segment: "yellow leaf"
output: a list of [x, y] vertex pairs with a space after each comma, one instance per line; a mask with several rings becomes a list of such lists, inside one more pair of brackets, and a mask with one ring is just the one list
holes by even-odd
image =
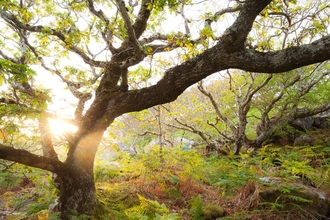
[[49, 219], [49, 212], [47, 210], [43, 210], [39, 212], [37, 218], [39, 220], [45, 220]]
[[4, 141], [8, 140], [8, 132], [6, 130], [2, 129], [0, 131], [0, 140], [6, 140]]

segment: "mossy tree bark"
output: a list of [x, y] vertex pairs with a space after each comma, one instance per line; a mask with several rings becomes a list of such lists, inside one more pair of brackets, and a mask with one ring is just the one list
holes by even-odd
[[[81, 57], [85, 64], [104, 70], [92, 83], [98, 82], [93, 93], [84, 93], [78, 90], [80, 85], [74, 83], [63, 77], [57, 69], [45, 68], [60, 76], [62, 81], [66, 83], [72, 94], [79, 100], [75, 113], [75, 123], [78, 128], [77, 132], [66, 136], [69, 150], [66, 160], [62, 162], [55, 156], [52, 144], [48, 136], [42, 143], [45, 155], [38, 155], [0, 143], [0, 158], [17, 162], [52, 172], [57, 174], [56, 181], [60, 190], [59, 207], [62, 219], [66, 219], [73, 214], [93, 214], [99, 204], [96, 195], [93, 173], [94, 158], [104, 132], [111, 124], [115, 118], [125, 113], [143, 110], [153, 106], [173, 101], [185, 90], [202, 79], [216, 72], [231, 68], [236, 68], [254, 72], [277, 73], [330, 59], [330, 35], [323, 36], [318, 40], [307, 45], [292, 47], [280, 51], [262, 52], [246, 48], [245, 43], [248, 35], [256, 18], [265, 7], [270, 4], [271, 0], [245, 0], [236, 21], [217, 39], [217, 44], [194, 57], [163, 72], [163, 77], [156, 84], [139, 89], [128, 90], [125, 84], [123, 88], [118, 88], [121, 78], [126, 77], [127, 69], [143, 61], [148, 54], [143, 48], [149, 48], [155, 53], [172, 50], [178, 47], [169, 41], [166, 46], [153, 43], [156, 41], [166, 41], [167, 37], [160, 34], [146, 38], [141, 39], [146, 29], [148, 20], [152, 10], [163, 10], [161, 6], [153, 7], [154, 0], [142, 0], [136, 17], [129, 17], [126, 9], [120, 0], [116, 1], [116, 7], [124, 24], [118, 28], [113, 28], [107, 13], [95, 8], [93, 0], [74, 1], [67, 6], [81, 4], [93, 17], [92, 26], [104, 25], [99, 29], [97, 34], [91, 31], [90, 35], [102, 36], [112, 56], [104, 61], [97, 60], [90, 54], [86, 52], [86, 45], [79, 45], [79, 39], [74, 38], [78, 31], [71, 33], [63, 29], [30, 22], [19, 17], [20, 13], [12, 13], [12, 5], [5, 5], [0, 8], [0, 15], [3, 21], [15, 30], [20, 39], [20, 43], [30, 50], [35, 61], [27, 63], [28, 59], [23, 59], [25, 49], [21, 59], [17, 60], [6, 55], [1, 51], [0, 56], [16, 64], [29, 65], [40, 60], [40, 65], [46, 67], [42, 58], [43, 54], [36, 49], [35, 43], [29, 43], [28, 37], [36, 33], [54, 39], [53, 43], [60, 42], [58, 45]], [[120, 46], [116, 48], [106, 36], [118, 29], [126, 29], [125, 33]], [[16, 88], [29, 96], [41, 99], [41, 95], [25, 82]], [[84, 111], [85, 102], [93, 97], [90, 107]], [[6, 105], [11, 104], [0, 98], [0, 104]], [[21, 6], [23, 13], [30, 6]], [[243, 135], [241, 131], [238, 136], [242, 139]], [[17, 106], [22, 104], [14, 102]]]

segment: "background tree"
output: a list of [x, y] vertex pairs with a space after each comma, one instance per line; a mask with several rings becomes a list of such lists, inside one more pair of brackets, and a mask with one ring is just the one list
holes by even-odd
[[[23, 1], [9, 0], [0, 2], [1, 28], [1, 82], [3, 86], [1, 102], [2, 121], [24, 124], [21, 120], [32, 119], [40, 131], [42, 155], [22, 149], [12, 141], [0, 144], [0, 158], [47, 170], [56, 174], [54, 179], [60, 191], [58, 208], [61, 212], [61, 218], [66, 219], [73, 213], [95, 215], [99, 206], [93, 176], [93, 168], [94, 158], [104, 132], [117, 117], [128, 112], [139, 111], [157, 105], [173, 101], [189, 86], [218, 71], [235, 68], [253, 72], [278, 73], [330, 59], [330, 37], [327, 32], [327, 22], [312, 10], [306, 13], [315, 27], [322, 27], [323, 32], [311, 31], [301, 28], [305, 23], [300, 23], [301, 34], [290, 39], [291, 44], [285, 44], [282, 49], [275, 47], [270, 43], [256, 47], [250, 44], [253, 25], [259, 25], [260, 18], [272, 23], [280, 16], [289, 17], [286, 24], [290, 24], [290, 14], [285, 10], [299, 7], [306, 2], [294, 6], [295, 1], [248, 0], [243, 2], [237, 1], [228, 7], [209, 1], [205, 2], [206, 10], [199, 2], [189, 1], [129, 1], [126, 7], [123, 1], [117, 0], [112, 2], [87, 0], [83, 1]], [[33, 74], [32, 67], [39, 77], [52, 73], [45, 78], [52, 81], [52, 76], [58, 76], [75, 99], [75, 109], [71, 111], [72, 119], [65, 120], [77, 126], [77, 131], [65, 133], [66, 145], [68, 150], [66, 158], [60, 160], [55, 150], [47, 119], [57, 117], [47, 111], [52, 100], [52, 92], [35, 83], [37, 77]], [[127, 84], [140, 73], [133, 70], [137, 64], [143, 65], [157, 63], [151, 68], [150, 75], [140, 77], [152, 77], [157, 73], [162, 73], [156, 83], [136, 89]], [[171, 13], [183, 22], [183, 31], [175, 29], [162, 31], [162, 25], [172, 21], [167, 15]], [[231, 24], [225, 26], [220, 17], [227, 13], [234, 13]], [[325, 14], [329, 13], [327, 1], [320, 1], [317, 8]], [[309, 43], [299, 39], [303, 34], [311, 35]], [[6, 129], [14, 135], [22, 130], [16, 129]], [[161, 52], [171, 52], [169, 57], [162, 57]], [[284, 29], [278, 37], [286, 37]], [[55, 91], [54, 95], [61, 95], [59, 91]], [[172, 66], [167, 65], [172, 58]], [[189, 11], [194, 11], [190, 16]]]
[[[289, 131], [288, 126], [298, 129], [305, 132], [311, 128], [313, 124], [313, 120], [312, 116], [328, 111], [330, 108], [329, 100], [325, 97], [329, 95], [329, 91], [323, 87], [325, 86], [329, 86], [329, 63], [307, 67], [296, 70], [294, 76], [284, 75], [271, 83], [269, 85], [272, 89], [270, 93], [264, 92], [256, 98], [254, 106], [258, 110], [259, 116], [255, 115], [259, 120], [256, 130], [257, 135], [254, 142], [255, 147], [259, 148], [263, 142], [277, 135], [284, 134]], [[309, 126], [299, 120], [303, 119], [305, 122], [310, 118]]]
[[[291, 74], [265, 75], [234, 70], [218, 74], [218, 77], [213, 76], [211, 80], [201, 81], [195, 86], [179, 98], [172, 106], [169, 116], [165, 118], [164, 123], [169, 126], [181, 130], [186, 130], [199, 136], [202, 141], [206, 144], [208, 150], [214, 150], [226, 154], [232, 150], [235, 154], [239, 153], [240, 149], [244, 146], [248, 148], [260, 148], [263, 143], [267, 140], [288, 134], [296, 128], [305, 131], [312, 128], [313, 120], [312, 116], [329, 110], [330, 108], [328, 97], [329, 93], [327, 89], [329, 80], [328, 62], [323, 64], [313, 65], [292, 71]], [[301, 127], [299, 119], [310, 120], [312, 124], [308, 127]]]
[[[228, 81], [227, 87], [217, 87], [212, 89], [212, 92], [208, 92], [200, 82], [198, 88], [210, 101], [216, 116], [215, 123], [207, 122], [218, 131], [218, 135], [234, 143], [235, 154], [238, 154], [242, 146], [256, 148], [260, 148], [263, 142], [279, 134], [281, 130], [283, 135], [288, 131], [287, 126], [294, 126], [298, 119], [317, 115], [330, 109], [329, 101], [326, 97], [329, 95], [328, 90], [324, 89], [325, 84], [328, 84], [328, 64], [320, 65], [301, 68], [291, 72], [296, 74], [267, 75], [258, 75], [254, 73], [231, 73], [228, 71], [228, 76], [221, 81]], [[227, 103], [231, 101], [232, 103], [229, 108], [223, 107], [218, 103]], [[225, 124], [226, 130], [222, 124]]]
[[[213, 88], [211, 93], [205, 90], [201, 81], [198, 89], [209, 99], [216, 115], [215, 123], [211, 123], [208, 108], [201, 105], [204, 101], [202, 97], [197, 98], [196, 94], [190, 94], [188, 99], [198, 103], [193, 114], [194, 120], [187, 121], [187, 114], [180, 118], [175, 117], [178, 126], [170, 125], [177, 128], [187, 130], [200, 136], [209, 147], [219, 149], [219, 142], [223, 145], [230, 142], [235, 144], [235, 154], [237, 154], [242, 146], [260, 147], [263, 142], [271, 137], [286, 126], [291, 125], [298, 119], [314, 115], [329, 109], [328, 99], [318, 98], [327, 96], [327, 90], [320, 91], [316, 88], [322, 88], [328, 79], [328, 69], [327, 64], [314, 66], [307, 68], [302, 68], [292, 74], [277, 76], [263, 76], [253, 73], [237, 73], [237, 71], [229, 71], [221, 76], [217, 83], [211, 83]], [[316, 20], [312, 20], [306, 15], [311, 9], [319, 17], [326, 16], [325, 10], [328, 6], [321, 3], [309, 3], [304, 7], [290, 7], [283, 1], [275, 7], [271, 7], [271, 15], [275, 16], [275, 22], [270, 26], [268, 19], [259, 19], [255, 29], [258, 34], [248, 39], [248, 47], [267, 50], [271, 47], [283, 48], [287, 45], [299, 44], [315, 37], [315, 29], [321, 34], [327, 33], [326, 26], [320, 26]], [[300, 35], [299, 42], [288, 41], [293, 35]], [[217, 135], [207, 128], [207, 123], [215, 128]], [[301, 25], [305, 24], [308, 28], [302, 32]], [[202, 114], [197, 113], [199, 108], [205, 108]], [[251, 122], [251, 115], [260, 119]], [[257, 136], [254, 128], [259, 121]], [[306, 97], [315, 97], [315, 101]], [[218, 103], [226, 103], [227, 107]], [[288, 26], [282, 31], [284, 25]], [[204, 121], [204, 126], [199, 125]], [[284, 10], [280, 14], [279, 10]], [[263, 104], [259, 101], [263, 99]], [[303, 113], [300, 109], [304, 108]], [[201, 118], [207, 119], [207, 122]]]

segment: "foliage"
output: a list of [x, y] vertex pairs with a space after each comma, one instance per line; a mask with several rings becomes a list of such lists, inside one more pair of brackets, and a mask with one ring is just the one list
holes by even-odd
[[[8, 174], [10, 178], [11, 183], [7, 184], [1, 185], [0, 192], [0, 197], [5, 191], [14, 192], [10, 199], [10, 203], [9, 207], [12, 207], [13, 211], [17, 212], [21, 212], [28, 216], [40, 216], [41, 220], [44, 215], [49, 217], [49, 219], [53, 218], [57, 219], [56, 217], [56, 213], [49, 215], [48, 210], [49, 205], [53, 203], [58, 195], [58, 191], [54, 186], [48, 173], [40, 170], [30, 169], [32, 168], [24, 166], [17, 164], [7, 170], [0, 173], [2, 175]], [[5, 181], [2, 183], [5, 183], [6, 179], [0, 179]], [[43, 212], [47, 209], [47, 213]]]
[[[309, 204], [310, 200], [304, 198], [302, 193], [297, 194], [302, 188], [296, 184], [297, 179], [305, 178], [313, 181], [315, 185], [326, 190], [330, 185], [330, 179], [329, 175], [330, 165], [328, 158], [329, 149], [327, 145], [308, 147], [279, 147], [268, 145], [258, 151], [244, 154], [239, 157], [233, 156], [225, 157], [214, 154], [209, 157], [205, 157], [199, 152], [194, 150], [189, 151], [178, 148], [164, 148], [164, 159], [162, 163], [158, 152], [141, 153], [131, 158], [127, 153], [118, 154], [117, 161], [120, 167], [116, 175], [100, 175], [97, 179], [98, 196], [111, 215], [121, 219], [180, 219], [185, 216], [194, 219], [213, 219], [209, 216], [220, 216], [223, 210], [219, 204], [229, 204], [240, 196], [241, 202], [245, 201], [243, 195], [250, 196], [249, 203], [256, 211], [250, 212], [246, 206], [240, 203], [236, 204], [235, 212], [228, 216], [237, 219], [247, 216], [258, 216], [262, 213], [280, 213], [284, 216], [288, 208], [293, 211], [303, 213], [307, 210], [301, 210], [304, 204]], [[44, 210], [53, 202], [57, 192], [52, 185], [48, 185], [49, 177], [41, 174], [45, 179], [40, 182], [40, 173], [33, 171], [28, 176], [37, 184], [35, 189], [22, 191], [16, 196], [12, 198], [12, 202], [16, 207], [21, 206], [28, 201], [26, 214], [33, 216], [41, 216]], [[278, 193], [272, 202], [261, 202], [255, 197], [262, 188], [272, 191], [276, 189]], [[285, 185], [264, 182], [268, 178], [276, 178], [281, 180]], [[99, 164], [96, 170], [96, 174], [103, 165], [102, 172], [107, 172], [105, 164]], [[22, 172], [22, 166], [15, 168]], [[259, 189], [251, 188], [251, 184]], [[48, 196], [51, 190], [53, 196]], [[308, 182], [301, 183], [309, 186]], [[230, 208], [225, 211], [231, 213]]]
[[190, 209], [192, 213], [192, 219], [197, 220], [202, 218], [202, 202], [200, 197], [195, 197], [191, 199], [190, 204], [191, 208]]
[[283, 148], [275, 147], [268, 145], [261, 149], [260, 155], [263, 159], [261, 164], [264, 170], [273, 165], [281, 166], [282, 169], [276, 171], [271, 175], [288, 178], [295, 179], [298, 175], [315, 181], [317, 185], [324, 180], [319, 179], [320, 177], [325, 178], [325, 183], [327, 182], [328, 174], [329, 162], [327, 158], [329, 147], [325, 146], [299, 147], [290, 147], [288, 146]]
[[11, 172], [2, 171], [0, 174], [0, 187], [2, 188], [6, 188], [15, 187], [19, 185], [19, 181], [21, 180], [21, 176], [14, 175], [13, 176]]
[[106, 180], [114, 178], [119, 176], [120, 174], [118, 167], [115, 165], [111, 165], [113, 164], [106, 165], [101, 162], [97, 162], [95, 166], [95, 171], [94, 173], [96, 182], [97, 181], [101, 181], [99, 182]]
[[[99, 204], [94, 187], [95, 180], [102, 182], [136, 181], [138, 204], [119, 209], [133, 218], [176, 218], [175, 213], [154, 198], [147, 197], [147, 193], [152, 191], [165, 200], [171, 198], [174, 205], [187, 206], [187, 201], [204, 193], [208, 196], [200, 196], [200, 204], [207, 204], [209, 198], [216, 199], [220, 189], [223, 197], [229, 196], [238, 188], [252, 182], [256, 183], [264, 173], [261, 155], [238, 154], [243, 146], [258, 148], [276, 135], [296, 134], [290, 129], [294, 120], [329, 110], [328, 97], [329, 58], [328, 43], [329, 7], [326, 0], [316, 1], [271, 1], [265, 0], [231, 1], [152, 0], [134, 1], [76, 0], [72, 1], [6, 0], [0, 2], [0, 158], [56, 173], [54, 180], [60, 192], [60, 218], [94, 218], [85, 214], [94, 213]], [[14, 208], [23, 208], [26, 200], [31, 202], [28, 214], [37, 214], [48, 206], [58, 193], [52, 184], [38, 183], [36, 187], [41, 192], [31, 195], [26, 184], [13, 199]], [[312, 166], [308, 166], [309, 160], [301, 161], [293, 154], [281, 159], [282, 175], [300, 175], [303, 179], [319, 175]], [[116, 146], [115, 141], [134, 151], [131, 155], [121, 152], [117, 154], [116, 163], [108, 164], [94, 163], [99, 146]], [[219, 82], [210, 77], [204, 88], [202, 82], [187, 95], [182, 96], [177, 104], [165, 104], [173, 101], [192, 85], [217, 72], [221, 76]], [[22, 179], [33, 185], [36, 178], [30, 169], [25, 168], [27, 173]], [[52, 129], [51, 120], [64, 122], [58, 134]], [[14, 177], [2, 174], [4, 178], [2, 185], [14, 189], [9, 183]], [[183, 143], [183, 138], [194, 139], [194, 148]], [[229, 156], [223, 159], [212, 155], [212, 151]], [[145, 145], [155, 139], [159, 141], [156, 147]], [[287, 72], [277, 78], [269, 73]], [[253, 131], [258, 124], [262, 134]], [[37, 176], [47, 178], [44, 173], [35, 172]], [[2, 163], [6, 173], [10, 165]], [[203, 217], [196, 208], [196, 218]], [[75, 127], [72, 131], [67, 130], [69, 124]], [[49, 197], [43, 198], [45, 191], [49, 191]], [[84, 206], [78, 205], [77, 201], [85, 201]], [[123, 114], [137, 111], [143, 112], [127, 115]], [[323, 172], [329, 173], [326, 164]], [[129, 127], [129, 132], [125, 132], [124, 127]], [[258, 73], [265, 72], [269, 75], [262, 75]]]
[[125, 213], [129, 219], [152, 219], [156, 217], [156, 214], [158, 214], [158, 216], [166, 214], [170, 213], [169, 212], [165, 205], [160, 205], [157, 201], [153, 201], [149, 200], [138, 194], [139, 202], [140, 200], [140, 204], [139, 206], [135, 206], [126, 210], [125, 209]]
[[225, 213], [223, 212], [225, 212], [224, 208], [213, 204], [207, 204], [202, 207], [203, 217], [207, 220], [209, 220], [217, 218], [223, 217]]
[[19, 83], [26, 82], [34, 76], [37, 74], [27, 65], [14, 63], [9, 60], [0, 59], [0, 87], [2, 84], [6, 84], [11, 82], [15, 82]]
[[[163, 156], [164, 157], [160, 157], [160, 151], [152, 151], [145, 153], [141, 153], [137, 155], [133, 158], [127, 157], [127, 153], [117, 159], [121, 166], [121, 171], [132, 176], [141, 176], [147, 178], [159, 178], [160, 180], [163, 178], [168, 179], [173, 183], [177, 182], [176, 175], [179, 175], [183, 177], [191, 177], [197, 180], [204, 178], [203, 171], [205, 165], [202, 156], [198, 152], [194, 150], [190, 151], [184, 150], [178, 147], [171, 148], [164, 148], [162, 152]], [[176, 171], [173, 174], [172, 171]], [[163, 176], [158, 176], [160, 174]]]
[[[199, 136], [193, 138], [198, 141], [203, 141], [208, 147], [215, 145], [219, 150], [219, 146], [225, 146], [234, 151], [234, 147], [258, 147], [269, 140], [288, 137], [296, 135], [298, 132], [294, 125], [295, 120], [303, 117], [316, 115], [321, 112], [325, 112], [329, 109], [327, 97], [329, 96], [329, 90], [325, 89], [324, 84], [328, 85], [329, 70], [329, 63], [323, 63], [325, 64], [306, 67], [293, 71], [289, 74], [278, 74], [273, 76], [247, 72], [235, 71], [228, 71], [202, 83], [197, 86], [198, 90], [194, 87], [180, 97], [174, 104], [164, 107], [167, 111], [164, 111], [164, 124], [171, 129], [184, 130]], [[305, 131], [302, 127], [298, 129]], [[188, 111], [193, 108], [195, 111]]]
[[218, 159], [212, 158], [214, 159], [209, 159], [210, 167], [213, 171], [211, 172], [206, 172], [210, 182], [214, 185], [219, 186], [223, 191], [223, 195], [232, 194], [230, 193], [235, 193], [237, 188], [239, 188], [248, 183], [248, 181], [255, 180], [257, 177], [259, 167], [253, 166], [255, 158], [251, 160], [245, 159], [242, 161], [238, 158], [235, 157], [231, 158], [224, 157]]

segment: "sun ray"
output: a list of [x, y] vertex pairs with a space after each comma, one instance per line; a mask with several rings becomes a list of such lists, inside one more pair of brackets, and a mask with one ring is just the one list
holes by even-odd
[[51, 132], [55, 135], [61, 135], [67, 132], [73, 132], [77, 131], [78, 128], [75, 126], [71, 124], [65, 122], [61, 120], [59, 120], [49, 119], [50, 129], [51, 127]]

